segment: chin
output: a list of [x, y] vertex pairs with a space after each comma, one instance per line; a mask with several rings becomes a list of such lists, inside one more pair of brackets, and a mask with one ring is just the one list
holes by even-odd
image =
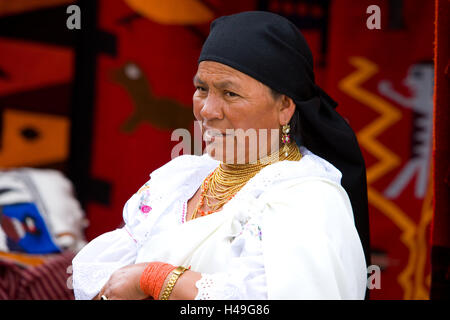
[[[215, 142], [211, 142], [207, 143], [204, 153], [206, 153], [212, 158], [223, 163], [234, 164], [243, 164], [247, 163], [249, 159], [245, 145], [237, 145], [233, 144], [230, 148], [231, 150], [227, 149], [225, 145], [220, 140]], [[256, 157], [254, 160], [256, 161]]]
[[213, 142], [209, 142], [207, 143], [203, 153], [205, 153], [209, 155], [212, 158], [218, 161], [223, 162], [225, 161], [223, 161], [225, 158], [225, 154], [223, 151], [223, 146]]
[[213, 149], [210, 148], [212, 147], [206, 147], [204, 153], [206, 153], [212, 158], [215, 160], [222, 162], [224, 162], [225, 157], [223, 153], [221, 152], [217, 152], [217, 150]]

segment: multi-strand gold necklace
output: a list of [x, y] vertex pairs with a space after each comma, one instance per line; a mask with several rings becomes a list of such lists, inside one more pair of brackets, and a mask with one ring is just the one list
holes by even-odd
[[[284, 148], [282, 152], [278, 151], [257, 161], [255, 164], [226, 164], [226, 168], [222, 163], [204, 180], [201, 186], [201, 194], [199, 202], [191, 219], [195, 219], [197, 215], [204, 216], [219, 211], [225, 203], [229, 201], [242, 187], [264, 167], [274, 162], [286, 160], [295, 161], [299, 161], [302, 156], [295, 142], [286, 144], [287, 150]], [[211, 210], [206, 212], [200, 209], [206, 200], [207, 205]], [[216, 203], [212, 204], [210, 200], [215, 199]]]

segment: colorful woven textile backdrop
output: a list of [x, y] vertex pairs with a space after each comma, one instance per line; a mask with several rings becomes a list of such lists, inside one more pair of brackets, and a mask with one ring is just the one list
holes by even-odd
[[[433, 195], [431, 175], [433, 110], [433, 33], [434, 5], [432, 1], [344, 1], [333, 1], [330, 29], [330, 50], [327, 82], [329, 91], [340, 103], [339, 112], [346, 117], [355, 131], [366, 161], [371, 230], [372, 263], [382, 267], [381, 290], [371, 290], [371, 298], [387, 298], [423, 299], [428, 297], [430, 278], [429, 258], [430, 250], [429, 227], [432, 216], [432, 199]], [[361, 25], [364, 19], [359, 13], [364, 12], [370, 4], [378, 4], [381, 10], [381, 30], [365, 30]]]
[[[47, 168], [55, 169], [67, 174], [69, 161], [72, 91], [74, 81], [75, 43], [75, 35], [66, 28], [66, 8], [75, 0], [42, 0], [38, 1], [24, 0], [0, 0], [0, 170], [22, 167]], [[0, 250], [0, 299], [73, 299], [73, 291], [68, 288], [66, 281], [69, 276], [67, 270], [73, 256], [72, 252], [45, 256], [35, 255], [27, 255], [22, 252], [3, 252], [3, 246]], [[0, 244], [8, 244], [10, 250], [19, 250], [5, 239], [17, 233], [13, 231], [22, 230], [21, 237], [24, 237], [25, 223], [20, 229], [20, 219], [9, 220], [4, 210], [5, 206], [0, 206]], [[2, 186], [0, 194], [17, 191], [15, 188], [6, 188]], [[40, 233], [38, 237], [34, 238], [37, 249], [42, 249], [42, 243], [36, 241], [45, 233]], [[48, 213], [34, 211], [34, 218], [44, 216], [48, 217]], [[15, 221], [15, 228], [8, 228], [7, 221]], [[40, 231], [48, 229], [39, 224]], [[61, 217], [65, 212], [57, 212]]]
[[69, 151], [70, 133], [70, 111], [74, 63], [74, 37], [65, 26], [66, 7], [75, 1], [64, 0], [54, 1], [0, 1], [0, 168], [9, 168], [22, 166], [49, 167], [66, 170]]
[[[218, 16], [251, 9], [269, 10], [288, 17], [302, 30], [314, 54], [317, 82], [339, 102], [338, 110], [349, 122], [357, 134], [367, 165], [373, 263], [381, 267], [381, 289], [371, 290], [371, 298], [396, 299], [428, 298], [429, 285], [429, 223], [432, 216], [432, 195], [430, 175], [433, 79], [433, 28], [434, 6], [432, 1], [238, 1], [166, 1], [163, 5], [154, 1], [120, 0], [99, 1], [99, 28], [116, 36], [117, 57], [99, 56], [97, 68], [97, 84], [91, 173], [95, 179], [102, 179], [110, 184], [111, 202], [107, 204], [91, 203], [88, 208], [91, 225], [87, 232], [89, 238], [117, 227], [121, 222], [121, 210], [125, 202], [148, 178], [149, 173], [169, 160], [172, 147], [178, 142], [171, 141], [171, 131], [176, 128], [192, 128], [191, 97], [193, 93], [192, 78], [196, 70], [196, 61], [203, 41], [208, 33], [210, 19]], [[369, 30], [366, 25], [368, 5], [377, 4], [381, 10], [381, 30]]]

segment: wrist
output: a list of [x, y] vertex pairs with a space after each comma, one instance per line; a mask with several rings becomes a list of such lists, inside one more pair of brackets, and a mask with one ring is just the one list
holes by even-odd
[[139, 287], [146, 295], [150, 296], [154, 299], [159, 299], [165, 282], [168, 277], [176, 267], [172, 265], [166, 263], [158, 262], [152, 262], [147, 264], [144, 270], [141, 275], [139, 282]]
[[162, 297], [165, 289], [166, 289], [167, 285], [172, 274], [172, 271], [165, 279], [165, 280], [161, 289], [160, 293], [158, 297], [158, 300], [161, 300]]
[[166, 278], [164, 282], [164, 284], [160, 293], [159, 300], [168, 300], [178, 280], [184, 273], [188, 269], [182, 266], [179, 266], [172, 270], [172, 271]]

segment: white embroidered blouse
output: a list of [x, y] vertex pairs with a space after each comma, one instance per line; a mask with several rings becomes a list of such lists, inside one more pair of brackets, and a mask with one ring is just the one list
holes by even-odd
[[367, 274], [363, 250], [354, 223], [351, 205], [347, 194], [340, 184], [342, 173], [328, 162], [314, 154], [304, 147], [299, 148], [303, 156], [300, 161], [281, 161], [265, 167], [254, 177], [218, 212], [194, 220], [186, 221], [187, 202], [195, 193], [204, 179], [220, 164], [208, 156], [179, 156], [152, 173], [148, 182], [128, 200], [123, 211], [124, 227], [104, 234], [93, 240], [82, 249], [73, 260], [73, 285], [76, 299], [92, 299], [100, 290], [115, 270], [133, 263], [160, 261], [177, 265], [191, 266], [192, 271], [201, 272], [202, 278], [195, 284], [199, 291], [195, 299], [363, 299], [365, 294]]

